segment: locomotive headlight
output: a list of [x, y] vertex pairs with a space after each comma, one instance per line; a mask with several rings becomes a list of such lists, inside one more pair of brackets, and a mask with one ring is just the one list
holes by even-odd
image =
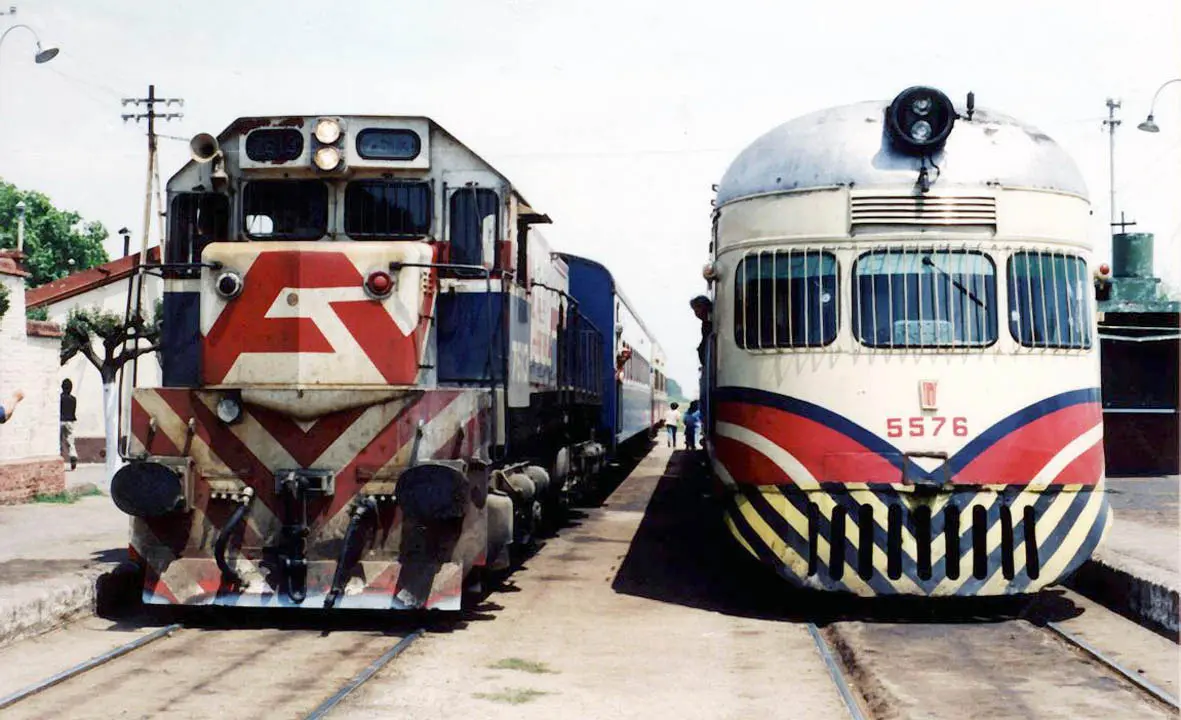
[[243, 281], [241, 276], [237, 272], [231, 271], [226, 271], [219, 274], [215, 281], [215, 287], [217, 294], [227, 301], [238, 296], [243, 291]]
[[241, 416], [242, 412], [241, 403], [234, 397], [230, 396], [226, 396], [220, 399], [216, 407], [216, 413], [218, 417], [223, 423], [230, 424], [236, 422]]
[[314, 131], [314, 135], [319, 142], [323, 144], [328, 145], [335, 143], [341, 137], [341, 128], [338, 122], [332, 119], [320, 119], [317, 124]]
[[936, 89], [916, 86], [905, 90], [897, 96], [886, 110], [886, 124], [889, 137], [897, 149], [910, 154], [927, 154], [938, 149], [949, 136], [957, 116], [954, 107], [945, 94]]
[[339, 165], [341, 161], [341, 156], [339, 151], [334, 147], [322, 147], [315, 152], [314, 159], [314, 163], [320, 170], [329, 171], [336, 169]]

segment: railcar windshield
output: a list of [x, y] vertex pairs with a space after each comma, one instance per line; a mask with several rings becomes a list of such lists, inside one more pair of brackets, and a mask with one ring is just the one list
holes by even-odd
[[945, 249], [900, 248], [868, 252], [859, 257], [853, 267], [853, 288], [854, 334], [859, 341], [870, 347], [902, 348], [925, 347], [981, 347], [990, 345], [997, 340], [996, 277], [995, 263], [983, 252]]
[[1008, 290], [1010, 331], [1017, 342], [1026, 347], [1086, 349], [1091, 346], [1091, 324], [1087, 298], [1090, 285], [1085, 262], [1082, 258], [1061, 253], [1035, 252], [1018, 252], [1008, 260]]
[[318, 180], [266, 180], [247, 182], [243, 194], [243, 212], [245, 233], [253, 239], [266, 240], [315, 240], [325, 236], [327, 229], [328, 205], [328, 187]]
[[839, 314], [838, 293], [838, 262], [833, 254], [818, 250], [760, 251], [743, 259], [737, 270], [735, 284], [735, 340], [739, 347], [752, 349], [826, 346], [836, 338]]
[[432, 213], [432, 199], [431, 184], [420, 181], [374, 180], [349, 182], [345, 194], [345, 232], [352, 238], [377, 239], [407, 237], [420, 237], [430, 233]]

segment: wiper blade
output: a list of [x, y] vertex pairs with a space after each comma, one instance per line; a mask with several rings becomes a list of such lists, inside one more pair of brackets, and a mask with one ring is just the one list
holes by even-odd
[[969, 289], [951, 275], [935, 264], [929, 255], [922, 256], [922, 264], [931, 267], [949, 280], [952, 285], [973, 302], [982, 309], [986, 308], [985, 303], [981, 300]]

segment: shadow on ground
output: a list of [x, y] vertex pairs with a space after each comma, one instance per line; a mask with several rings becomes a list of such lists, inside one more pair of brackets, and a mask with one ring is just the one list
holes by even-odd
[[1035, 622], [1069, 619], [1083, 611], [1053, 589], [1035, 596], [991, 598], [866, 598], [796, 589], [740, 548], [723, 524], [720, 503], [711, 495], [704, 454], [678, 450], [671, 458], [612, 586], [617, 592], [719, 613], [773, 620], [825, 624], [837, 621], [960, 623], [999, 622], [1021, 617]]

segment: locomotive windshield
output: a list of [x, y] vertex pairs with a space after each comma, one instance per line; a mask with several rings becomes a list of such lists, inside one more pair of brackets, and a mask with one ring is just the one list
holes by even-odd
[[854, 335], [869, 347], [903, 348], [908, 347], [988, 346], [997, 340], [996, 293], [996, 270], [992, 260], [980, 252], [908, 248], [870, 252], [860, 256], [853, 266]]
[[1077, 348], [1089, 348], [1091, 344], [1090, 325], [1091, 316], [1086, 305], [1090, 283], [1085, 261], [1078, 257], [1055, 253], [1021, 252], [1013, 255], [1008, 262], [1010, 325], [1011, 334], [1022, 345], [1032, 347]]
[[324, 236], [327, 230], [328, 189], [324, 183], [316, 180], [298, 181], [254, 181], [246, 184], [243, 196], [244, 231], [253, 239], [270, 240], [315, 240]]
[[836, 299], [838, 295], [837, 260], [830, 252], [798, 250], [753, 253], [742, 261], [736, 273], [735, 340], [740, 347], [751, 349], [821, 346], [832, 342], [836, 338], [839, 311]]
[[368, 180], [349, 183], [345, 195], [345, 232], [352, 237], [365, 238], [389, 238], [422, 236], [430, 233], [432, 196], [430, 183], [418, 181], [404, 181]]

